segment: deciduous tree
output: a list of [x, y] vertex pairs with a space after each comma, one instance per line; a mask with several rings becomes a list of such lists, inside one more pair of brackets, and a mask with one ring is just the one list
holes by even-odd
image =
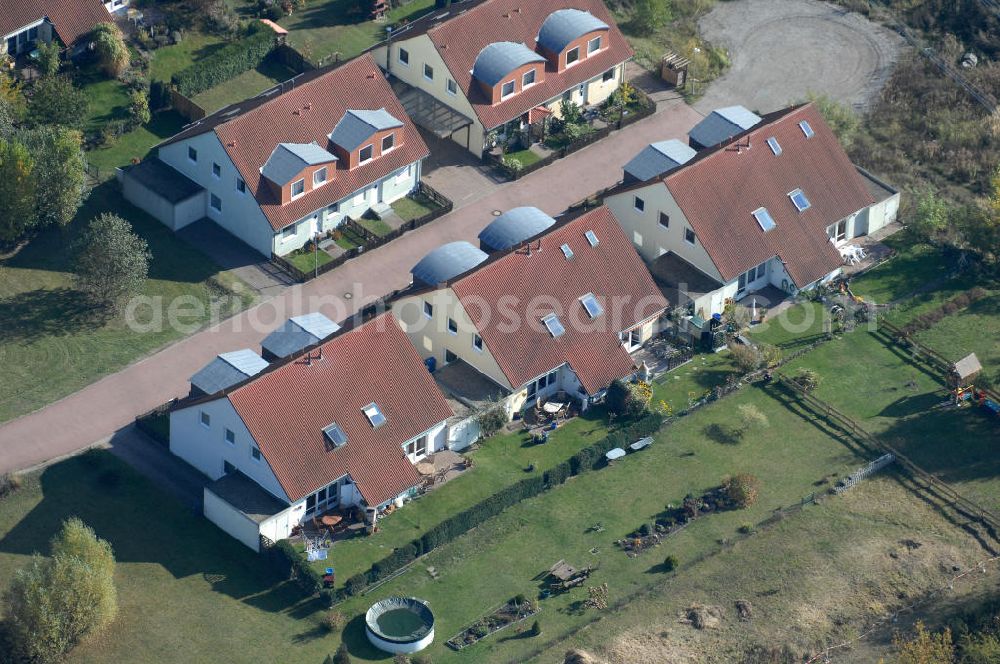
[[96, 25], [93, 32], [93, 39], [98, 57], [102, 68], [108, 76], [115, 78], [121, 76], [130, 64], [130, 54], [121, 31], [114, 23], [107, 22]]
[[127, 298], [140, 292], [148, 276], [149, 262], [151, 258], [146, 241], [134, 233], [128, 221], [114, 214], [104, 213], [91, 221], [79, 244], [75, 270], [78, 288], [96, 305], [118, 310], [126, 303]]
[[86, 94], [74, 86], [67, 76], [57, 75], [41, 79], [35, 83], [32, 95], [28, 105], [27, 120], [31, 126], [54, 125], [78, 129], [82, 127], [88, 111], [89, 104]]
[[36, 196], [35, 211], [38, 225], [54, 224], [64, 226], [74, 218], [85, 196], [86, 191], [85, 176], [85, 159], [82, 147], [82, 136], [79, 131], [56, 127], [44, 127], [39, 129], [20, 131], [15, 134], [16, 138], [28, 148], [35, 161], [34, 178], [36, 185]]
[[36, 222], [37, 218], [35, 209], [36, 195], [36, 182], [34, 176], [35, 163], [26, 147], [18, 141], [0, 139], [0, 241], [11, 243], [18, 241]]

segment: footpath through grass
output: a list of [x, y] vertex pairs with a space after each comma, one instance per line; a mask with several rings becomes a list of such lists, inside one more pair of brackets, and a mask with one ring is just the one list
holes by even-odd
[[[3, 379], [0, 383], [0, 423], [51, 403], [185, 335], [165, 324], [152, 332], [136, 332], [129, 328], [122, 317], [99, 318], [74, 289], [72, 271], [73, 243], [93, 217], [107, 210], [129, 219], [137, 233], [146, 240], [153, 255], [149, 278], [141, 294], [161, 300], [163, 308], [181, 296], [201, 304], [202, 312], [184, 317], [183, 324], [197, 327], [210, 321], [212, 301], [216, 301], [221, 315], [231, 315], [251, 302], [252, 292], [235, 277], [223, 272], [204, 255], [175, 237], [165, 226], [123, 200], [110, 182], [95, 189], [72, 223], [65, 229], [47, 229], [13, 257], [0, 260], [0, 355], [3, 359]], [[148, 311], [137, 316], [143, 323], [152, 314]]]

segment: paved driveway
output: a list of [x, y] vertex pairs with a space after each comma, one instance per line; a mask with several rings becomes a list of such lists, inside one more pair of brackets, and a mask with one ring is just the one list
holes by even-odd
[[732, 67], [711, 85], [696, 107], [704, 113], [723, 106], [739, 104], [760, 112], [770, 112], [805, 99], [809, 92], [820, 93], [859, 109], [864, 108], [886, 81], [898, 57], [903, 41], [900, 36], [856, 14], [816, 0], [740, 0], [720, 3], [699, 22], [702, 33], [711, 43], [729, 49]]
[[258, 347], [262, 338], [289, 316], [319, 309], [336, 321], [344, 318], [361, 305], [409, 283], [409, 270], [425, 253], [447, 241], [463, 239], [475, 242], [477, 234], [493, 219], [492, 210], [504, 210], [520, 205], [535, 205], [552, 214], [621, 179], [621, 166], [650, 141], [681, 138], [702, 116], [686, 105], [675, 100], [661, 106], [660, 112], [519, 180], [495, 186], [483, 198], [459, 198], [455, 211], [378, 249], [368, 252], [307, 284], [287, 288], [277, 296], [209, 330], [200, 332], [93, 384], [54, 404], [0, 426], [0, 472], [23, 468], [76, 451], [112, 435], [132, 422], [135, 416], [187, 392], [189, 377], [219, 352]]

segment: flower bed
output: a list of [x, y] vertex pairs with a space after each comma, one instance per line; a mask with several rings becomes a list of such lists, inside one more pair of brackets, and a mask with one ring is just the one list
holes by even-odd
[[657, 516], [652, 526], [645, 524], [622, 539], [615, 541], [616, 545], [631, 558], [636, 557], [646, 550], [656, 546], [665, 538], [685, 528], [697, 518], [716, 512], [738, 509], [739, 507], [730, 497], [725, 486], [720, 486], [705, 492], [700, 498], [689, 494], [678, 508], [669, 503], [664, 512]]
[[447, 641], [447, 646], [457, 651], [472, 645], [486, 637], [524, 620], [538, 613], [540, 609], [537, 602], [526, 599], [521, 595], [510, 600], [484, 617], [467, 626], [458, 634]]

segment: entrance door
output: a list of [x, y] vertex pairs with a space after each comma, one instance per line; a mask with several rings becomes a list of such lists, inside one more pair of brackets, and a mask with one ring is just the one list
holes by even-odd
[[624, 333], [624, 342], [626, 349], [630, 352], [637, 350], [641, 345], [641, 330], [637, 328]]
[[17, 36], [12, 36], [7, 39], [7, 50], [12, 56], [17, 54]]

